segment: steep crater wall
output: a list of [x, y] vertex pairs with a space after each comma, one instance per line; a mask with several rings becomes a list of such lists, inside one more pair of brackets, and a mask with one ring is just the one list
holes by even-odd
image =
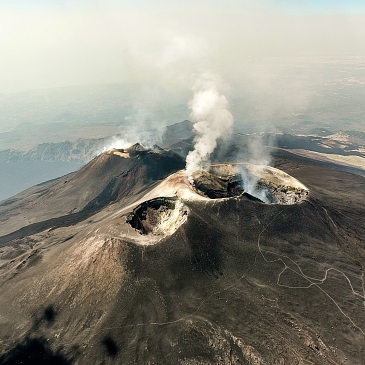
[[176, 197], [159, 197], [144, 202], [137, 206], [127, 217], [127, 223], [128, 223], [141, 234], [146, 235], [165, 236], [173, 233], [187, 220], [188, 208]]
[[307, 199], [309, 192], [307, 188], [296, 179], [280, 170], [267, 166], [258, 166], [247, 164], [218, 164], [212, 166], [209, 172], [202, 170], [197, 171], [193, 174], [194, 188], [197, 193], [203, 196], [213, 199], [234, 197], [235, 196], [245, 195], [253, 200], [261, 201], [263, 203], [289, 205], [299, 203]]

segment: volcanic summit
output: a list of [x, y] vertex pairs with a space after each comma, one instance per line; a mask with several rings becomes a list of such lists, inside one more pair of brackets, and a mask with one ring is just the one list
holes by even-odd
[[[274, 157], [274, 167], [235, 163], [213, 164], [209, 171], [195, 171], [192, 185], [186, 176], [184, 158], [168, 150], [160, 148], [147, 149], [138, 144], [128, 149], [115, 149], [103, 153], [76, 172], [31, 188], [0, 204], [1, 223], [0, 230], [0, 304], [1, 364], [110, 364], [114, 363], [131, 364], [359, 364], [365, 361], [364, 344], [365, 330], [363, 264], [364, 260], [363, 239], [365, 228], [358, 218], [364, 215], [365, 181], [362, 177], [316, 165], [289, 153], [279, 152]], [[265, 196], [266, 201], [246, 192], [247, 182], [242, 174], [242, 167]], [[357, 194], [349, 195], [350, 187]]]

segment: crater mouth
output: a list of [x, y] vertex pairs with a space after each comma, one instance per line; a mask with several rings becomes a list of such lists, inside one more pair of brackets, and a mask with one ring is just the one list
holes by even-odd
[[137, 206], [127, 217], [127, 221], [131, 226], [133, 228], [142, 235], [165, 236], [173, 233], [186, 221], [189, 209], [176, 197], [158, 197], [144, 202]]
[[268, 204], [273, 204], [290, 205], [299, 203], [307, 199], [309, 191], [301, 182], [281, 170], [268, 166], [253, 165], [246, 163], [236, 163], [232, 164], [218, 164], [212, 165], [209, 172], [202, 170], [194, 172], [192, 177], [194, 182], [193, 187], [198, 194], [211, 199], [228, 198], [232, 197], [245, 196], [252, 200]]
[[237, 174], [225, 176], [218, 176], [213, 173], [202, 170], [200, 170], [193, 173], [194, 189], [197, 193], [208, 198], [213, 199], [226, 198], [230, 197], [239, 196], [244, 193], [241, 176]]

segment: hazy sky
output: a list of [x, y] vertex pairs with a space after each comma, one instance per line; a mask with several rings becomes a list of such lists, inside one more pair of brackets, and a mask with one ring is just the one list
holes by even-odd
[[0, 93], [4, 93], [42, 88], [84, 84], [148, 81], [169, 85], [178, 85], [183, 88], [191, 84], [191, 76], [210, 69], [221, 75], [228, 84], [251, 72], [250, 65], [257, 62], [270, 65], [272, 59], [282, 59], [318, 56], [336, 57], [365, 55], [365, 1], [345, 0], [273, 0], [269, 1], [251, 0], [208, 1], [146, 0], [125, 1], [39, 0], [0, 0]]

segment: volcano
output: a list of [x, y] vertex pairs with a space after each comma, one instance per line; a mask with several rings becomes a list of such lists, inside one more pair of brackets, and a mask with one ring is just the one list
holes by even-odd
[[[266, 191], [270, 199], [266, 202], [246, 192], [244, 180], [233, 163], [213, 165], [210, 171], [196, 171], [192, 186], [184, 173], [185, 160], [180, 156], [162, 148], [147, 149], [138, 144], [128, 149], [104, 152], [75, 173], [34, 187], [0, 204], [0, 312], [1, 364], [306, 364], [361, 364], [365, 362], [364, 265], [365, 207], [365, 181], [363, 177], [313, 164], [311, 160], [281, 150], [274, 157], [275, 167], [263, 167], [257, 182], [259, 188]], [[245, 166], [253, 175], [258, 167]]]

